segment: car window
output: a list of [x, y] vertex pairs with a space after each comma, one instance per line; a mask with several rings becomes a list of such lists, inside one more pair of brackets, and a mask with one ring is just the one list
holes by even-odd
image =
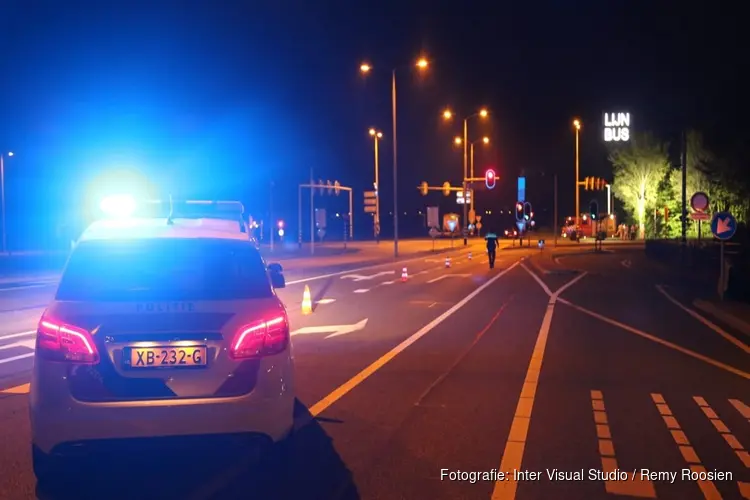
[[273, 293], [264, 263], [259, 253], [249, 241], [182, 239], [138, 239], [130, 240], [85, 241], [80, 243], [73, 252], [63, 274], [57, 293], [57, 300], [81, 301], [192, 300], [233, 300], [272, 297]]

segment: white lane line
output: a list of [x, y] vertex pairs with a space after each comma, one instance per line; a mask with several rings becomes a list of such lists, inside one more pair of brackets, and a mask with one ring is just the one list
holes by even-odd
[[33, 351], [32, 353], [28, 353], [20, 355], [18, 355], [8, 358], [0, 359], [0, 364], [3, 364], [18, 360], [24, 359], [27, 358], [34, 356], [34, 355]]
[[372, 375], [411, 345], [427, 334], [459, 310], [486, 289], [516, 267], [520, 263], [516, 262], [491, 279], [477, 288], [446, 311], [385, 354], [312, 406], [309, 410], [312, 417], [316, 417]]
[[451, 274], [445, 274], [427, 281], [428, 284], [436, 282], [446, 278], [454, 278], [452, 277], [461, 278], [467, 278], [471, 276], [470, 274], [459, 274], [453, 273]]
[[656, 285], [657, 290], [668, 299], [672, 303], [719, 335], [745, 352], [750, 354], [750, 346], [747, 345], [734, 336], [728, 333], [720, 327], [701, 315], [691, 309], [686, 307], [674, 298], [660, 285]]
[[36, 334], [36, 330], [31, 330], [27, 331], [4, 335], [0, 335], [0, 340], [1, 340], [20, 337]]
[[572, 303], [564, 299], [560, 298], [558, 302], [562, 303], [585, 314], [644, 338], [705, 362], [746, 379], [750, 380], [750, 373], [745, 372], [696, 352], [662, 339], [658, 337], [592, 311]]
[[381, 283], [381, 285], [391, 285], [395, 283], [395, 280], [391, 280], [393, 281], [386, 281]]
[[[542, 322], [527, 370], [522, 390], [520, 394], [509, 434], [502, 457], [499, 471], [506, 471], [521, 470], [526, 441], [531, 422], [532, 412], [543, 360], [555, 305], [558, 299], [559, 295], [587, 274], [583, 273], [571, 280], [553, 293], [548, 293], [549, 289], [538, 276], [531, 271], [526, 265], [520, 265], [540, 284], [549, 297], [549, 301]], [[518, 484], [511, 474], [505, 481], [496, 481], [492, 495], [492, 500], [515, 500]]]
[[401, 260], [394, 262], [385, 262], [359, 268], [349, 269], [301, 279], [289, 281], [286, 282], [286, 285], [293, 285], [343, 275], [357, 273], [363, 271], [380, 268], [387, 266], [400, 265], [404, 263], [419, 261], [425, 258], [423, 257], [417, 257]]
[[28, 289], [41, 288], [50, 287], [56, 285], [53, 283], [49, 283], [51, 284], [42, 284], [26, 285], [9, 288], [0, 288], [0, 292], [8, 292], [21, 290]]
[[320, 305], [324, 305], [333, 303], [337, 300], [336, 299], [330, 298], [324, 298], [322, 299], [317, 301], [316, 303]]
[[354, 290], [353, 293], [359, 294], [366, 293], [370, 291], [370, 289], [356, 289], [358, 290]]

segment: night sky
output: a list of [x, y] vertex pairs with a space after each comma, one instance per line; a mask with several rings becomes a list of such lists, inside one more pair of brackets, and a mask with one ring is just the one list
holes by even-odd
[[[373, 182], [373, 144], [366, 131], [372, 126], [384, 130], [381, 145], [381, 185], [384, 234], [389, 233], [392, 184], [390, 73], [397, 66], [398, 102], [399, 200], [402, 234], [424, 235], [424, 220], [417, 214], [427, 205], [441, 203], [446, 210], [459, 211], [458, 205], [436, 193], [422, 198], [415, 188], [423, 179], [433, 185], [460, 181], [463, 154], [451, 144], [462, 124], [443, 122], [441, 112], [447, 105], [462, 116], [487, 106], [492, 118], [486, 123], [470, 122], [470, 138], [491, 137], [491, 148], [477, 147], [476, 164], [479, 173], [492, 166], [500, 176], [497, 190], [477, 194], [478, 212], [507, 210], [514, 204], [517, 175], [528, 174], [528, 195], [542, 224], [551, 224], [553, 175], [559, 175], [560, 216], [572, 215], [574, 147], [571, 119], [583, 119], [581, 174], [611, 178], [601, 131], [603, 112], [631, 112], [633, 130], [652, 130], [674, 143], [683, 127], [700, 127], [717, 148], [727, 148], [748, 138], [748, 108], [740, 73], [748, 74], [737, 12], [706, 10], [716, 4], [626, 1], [510, 3], [287, 1], [264, 2], [68, 1], [3, 0], [0, 4], [0, 149], [16, 153], [4, 163], [10, 247], [44, 246], [60, 224], [76, 224], [96, 179], [115, 170], [136, 169], [152, 182], [160, 195], [241, 200], [257, 218], [268, 218], [269, 186], [274, 182], [274, 216], [296, 226], [297, 184], [310, 179], [336, 180], [355, 189], [354, 225], [363, 237], [371, 231], [362, 207], [362, 193]], [[345, 198], [318, 198], [331, 213], [346, 210]], [[421, 76], [413, 66], [420, 54], [430, 59], [431, 67]], [[365, 60], [376, 68], [364, 79], [357, 68]]]

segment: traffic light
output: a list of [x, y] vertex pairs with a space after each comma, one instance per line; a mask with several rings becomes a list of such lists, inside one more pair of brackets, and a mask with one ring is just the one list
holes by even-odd
[[420, 185], [419, 190], [422, 195], [425, 196], [427, 195], [429, 190], [429, 186], [427, 182], [422, 182]]
[[596, 200], [592, 200], [590, 203], [589, 211], [591, 219], [594, 220], [598, 220], [598, 203]]
[[446, 181], [447, 182], [444, 182], [442, 190], [445, 197], [446, 195], [446, 197], [450, 196], [451, 191], [451, 187], [450, 183]]
[[490, 169], [486, 170], [485, 179], [486, 187], [489, 189], [494, 189], [494, 188], [496, 184], [496, 176], [494, 170]]
[[595, 181], [595, 189], [597, 190], [601, 190], [602, 188], [602, 181], [600, 178], [596, 178]]
[[528, 221], [532, 218], [533, 214], [531, 205], [528, 201], [523, 204], [523, 216], [524, 220]]
[[339, 195], [341, 191], [341, 186], [339, 182], [340, 181], [335, 181], [334, 184], [334, 191], [335, 195]]
[[329, 196], [333, 194], [333, 186], [330, 180], [327, 180], [326, 184], [327, 188], [327, 193]]
[[277, 224], [279, 229], [283, 229], [284, 225], [284, 221], [283, 220], [279, 220]]
[[518, 202], [515, 206], [515, 214], [516, 220], [521, 223], [524, 219], [524, 205], [520, 202]]

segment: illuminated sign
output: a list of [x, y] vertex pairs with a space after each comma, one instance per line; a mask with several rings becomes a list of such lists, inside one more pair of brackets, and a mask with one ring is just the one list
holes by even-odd
[[630, 113], [604, 113], [604, 140], [607, 142], [624, 142], [629, 141], [630, 137], [629, 129], [630, 127]]

